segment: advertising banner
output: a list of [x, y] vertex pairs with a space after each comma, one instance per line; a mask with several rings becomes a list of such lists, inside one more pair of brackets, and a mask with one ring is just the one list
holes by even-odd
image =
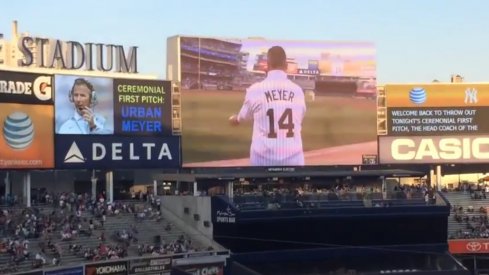
[[378, 98], [378, 110], [379, 158], [381, 164], [412, 163], [480, 163], [489, 161], [489, 126], [486, 122], [486, 118], [489, 114], [489, 84], [459, 83], [445, 84], [431, 83], [429, 84], [398, 84], [386, 85]]
[[419, 108], [444, 107], [462, 107], [489, 106], [489, 84], [467, 83], [452, 83], [448, 84], [432, 83], [406, 84], [391, 84], [385, 85], [385, 95], [386, 99], [385, 106], [389, 108], [396, 107], [415, 107]]
[[128, 274], [170, 274], [171, 270], [171, 258], [167, 257], [159, 257], [161, 258], [141, 259], [129, 260], [129, 270]]
[[460, 239], [458, 240], [448, 240], [449, 248], [450, 253], [455, 254], [485, 254], [489, 253], [489, 241], [485, 239]]
[[215, 263], [211, 264], [198, 264], [192, 265], [178, 266], [178, 268], [193, 275], [223, 275], [224, 273], [224, 267], [223, 263]]
[[33, 105], [10, 103], [0, 103], [0, 169], [18, 169], [27, 168], [31, 169], [50, 168], [54, 168], [54, 144], [53, 119], [53, 106], [39, 105]]
[[489, 136], [469, 135], [464, 136], [407, 136], [403, 137], [383, 136], [379, 136], [379, 155], [380, 163], [397, 163], [401, 164], [422, 163], [485, 163], [489, 162]]
[[105, 168], [109, 169], [122, 168], [178, 168], [181, 162], [180, 155], [180, 137], [126, 137], [95, 135], [57, 135], [56, 140], [56, 167], [68, 169], [100, 169]]
[[0, 71], [0, 103], [11, 103], [34, 104], [53, 105], [52, 86], [52, 76], [48, 75], [6, 71]]
[[127, 262], [125, 261], [119, 261], [117, 262], [112, 262], [97, 264], [87, 264], [85, 267], [85, 275], [124, 275], [128, 274], [127, 271]]
[[49, 271], [45, 271], [44, 274], [45, 275], [84, 275], [84, 271], [83, 266], [81, 266], [77, 267], [67, 268]]
[[4, 71], [0, 71], [0, 169], [31, 169], [54, 168], [54, 149], [53, 116], [52, 77], [47, 75]]
[[36, 270], [38, 271], [23, 272], [22, 275], [43, 275], [43, 271], [41, 270]]

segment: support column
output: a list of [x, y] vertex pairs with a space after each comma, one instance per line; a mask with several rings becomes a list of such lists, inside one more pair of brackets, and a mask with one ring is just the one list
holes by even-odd
[[193, 194], [194, 196], [198, 196], [198, 191], [197, 182], [194, 182], [193, 185]]
[[96, 201], [97, 199], [97, 180], [95, 172], [95, 170], [92, 171], [91, 184], [91, 197], [92, 201]]
[[4, 196], [6, 202], [7, 198], [11, 192], [10, 176], [10, 172], [6, 172], [6, 175], [4, 179], [5, 187], [5, 192]]
[[157, 180], [154, 180], [153, 183], [153, 194], [156, 198], [157, 194]]
[[386, 180], [384, 176], [379, 177], [381, 178], [382, 186], [382, 195], [384, 200], [387, 199], [387, 187]]
[[436, 189], [437, 191], [441, 191], [441, 183], [442, 177], [441, 172], [442, 174], [441, 167], [440, 165], [437, 165], [436, 170]]
[[234, 183], [235, 182], [231, 181], [226, 184], [226, 194], [229, 198], [231, 200], [233, 199], [234, 193]]
[[175, 191], [173, 195], [180, 195], [180, 188], [181, 184], [180, 181], [177, 181], [176, 184]]
[[30, 172], [26, 172], [24, 175], [23, 181], [24, 193], [24, 202], [27, 207], [31, 207], [31, 181]]
[[106, 201], [112, 203], [113, 201], [113, 171], [110, 171], [106, 172], [106, 197], [107, 195]]
[[430, 169], [429, 182], [432, 188], [435, 184], [435, 171], [434, 169]]

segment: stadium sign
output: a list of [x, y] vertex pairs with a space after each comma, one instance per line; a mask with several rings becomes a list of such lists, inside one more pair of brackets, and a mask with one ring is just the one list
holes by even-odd
[[381, 163], [449, 163], [469, 161], [472, 162], [489, 162], [489, 137], [485, 136], [453, 136], [451, 137], [379, 137], [379, 144], [381, 144], [379, 151]]
[[455, 254], [485, 254], [489, 253], [489, 243], [487, 240], [481, 239], [460, 239], [456, 240], [450, 240], [448, 241], [450, 253]]
[[0, 71], [0, 169], [21, 169], [26, 168], [30, 169], [45, 168], [49, 169], [54, 168], [54, 126], [52, 122], [54, 114], [52, 87], [52, 78], [48, 75], [4, 71]]
[[25, 73], [5, 71], [0, 71], [0, 103], [41, 104], [53, 105], [52, 77], [49, 75], [44, 75]]
[[106, 275], [104, 274], [111, 275], [118, 275], [127, 274], [127, 262], [125, 261], [121, 261], [117, 262], [108, 262], [97, 264], [87, 264], [85, 268], [85, 274], [88, 275]]
[[84, 271], [83, 266], [79, 266], [77, 267], [65, 268], [47, 271], [44, 272], [44, 275], [83, 275], [84, 273]]
[[236, 223], [236, 212], [235, 214], [229, 206], [223, 211], [217, 210], [216, 213], [216, 222], [219, 223]]
[[0, 77], [0, 94], [25, 95], [33, 95], [39, 100], [44, 101], [52, 99], [51, 86], [51, 76], [40, 76], [32, 82], [15, 81], [3, 80]]
[[22, 67], [33, 65], [40, 68], [47, 68], [71, 70], [79, 70], [83, 68], [88, 71], [94, 71], [94, 70], [106, 72], [112, 71], [124, 73], [138, 73], [137, 68], [137, 46], [130, 46], [126, 53], [123, 46], [119, 45], [96, 43], [90, 42], [82, 43], [75, 41], [66, 41], [36, 37], [25, 36], [18, 39], [18, 48], [24, 57], [18, 60], [18, 66]]
[[379, 93], [378, 122], [378, 135], [379, 159], [381, 164], [440, 163], [483, 163], [489, 161], [489, 126], [486, 122], [489, 114], [489, 85], [485, 84], [465, 83], [457, 84], [444, 84], [386, 85], [383, 92]]
[[129, 267], [128, 274], [162, 274], [166, 271], [169, 271], [171, 268], [171, 258], [167, 257], [160, 257], [158, 258], [136, 259], [128, 261]]
[[56, 167], [69, 168], [153, 168], [169, 167], [174, 168], [179, 167], [180, 163], [180, 141], [179, 137], [128, 137], [106, 136], [72, 135], [58, 135], [56, 145]]

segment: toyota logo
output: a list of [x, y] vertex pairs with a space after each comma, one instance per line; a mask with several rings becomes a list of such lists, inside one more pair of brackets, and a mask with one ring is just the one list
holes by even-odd
[[468, 242], [466, 245], [466, 249], [471, 252], [476, 252], [481, 250], [482, 246], [480, 242]]

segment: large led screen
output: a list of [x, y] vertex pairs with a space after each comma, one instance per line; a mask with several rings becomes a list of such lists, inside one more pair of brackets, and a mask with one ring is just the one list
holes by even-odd
[[[361, 42], [296, 41], [257, 39], [226, 39], [176, 36], [168, 39], [168, 77], [180, 81], [182, 92], [182, 141], [184, 166], [191, 167], [337, 165], [356, 165], [362, 163], [362, 155], [377, 154], [376, 129], [376, 51], [373, 43]], [[279, 84], [269, 86], [260, 82], [277, 76], [268, 67], [268, 50], [274, 46], [282, 47], [286, 55], [282, 78]], [[241, 113], [240, 125], [232, 125], [232, 116]], [[252, 85], [263, 88], [250, 89]]]
[[379, 130], [379, 160], [382, 164], [441, 163], [453, 164], [460, 163], [485, 163], [489, 161], [489, 125], [486, 121], [489, 114], [488, 102], [489, 96], [489, 85], [485, 84], [469, 83], [443, 84], [439, 83], [423, 84], [398, 84], [386, 85], [384, 90], [379, 96], [378, 124]]

